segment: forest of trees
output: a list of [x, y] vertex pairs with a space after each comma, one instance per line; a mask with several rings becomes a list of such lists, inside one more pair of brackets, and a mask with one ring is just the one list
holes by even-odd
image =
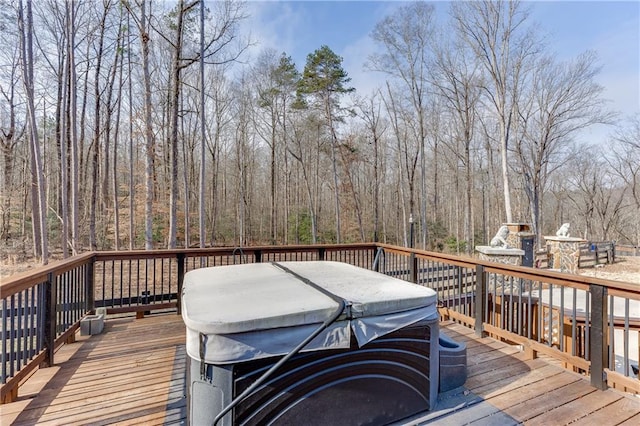
[[[367, 72], [384, 74], [385, 83], [375, 91], [361, 94], [351, 81], [340, 57], [329, 46], [321, 45], [298, 65], [287, 52], [264, 50], [255, 58], [248, 58], [249, 47], [260, 40], [244, 39], [239, 27], [248, 14], [245, 3], [233, 1], [72, 0], [0, 0], [0, 149], [0, 246], [3, 256], [33, 256], [45, 264], [52, 253], [65, 257], [84, 251], [271, 244], [381, 242], [408, 245], [410, 217], [415, 225], [417, 247], [470, 254], [476, 244], [486, 243], [502, 222], [529, 222], [538, 236], [553, 232], [563, 222], [571, 222], [572, 235], [597, 241], [611, 240], [640, 245], [640, 117], [623, 117], [609, 110], [597, 77], [601, 67], [594, 51], [577, 52], [570, 60], [560, 60], [530, 17], [529, 5], [515, 1], [453, 2], [445, 18], [437, 18], [433, 5], [425, 2], [403, 3], [370, 30], [378, 51], [363, 64]], [[605, 141], [576, 140], [588, 126], [609, 124], [611, 136]]]

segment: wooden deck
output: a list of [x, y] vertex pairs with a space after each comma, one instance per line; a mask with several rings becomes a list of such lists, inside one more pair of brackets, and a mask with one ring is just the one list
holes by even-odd
[[[143, 319], [125, 318], [108, 320], [103, 333], [97, 336], [78, 337], [76, 343], [63, 346], [56, 355], [56, 366], [37, 371], [20, 390], [20, 399], [16, 402], [0, 406], [2, 425], [142, 424], [182, 424], [186, 416], [183, 369], [185, 358], [185, 330], [180, 316], [174, 314], [150, 315]], [[456, 340], [466, 342], [468, 349], [468, 379], [464, 387], [441, 395], [437, 410], [404, 422], [410, 424], [460, 425], [469, 423], [502, 425], [523, 423], [535, 425], [561, 424], [640, 425], [640, 399], [613, 390], [599, 391], [591, 387], [586, 379], [540, 359], [526, 360], [525, 354], [516, 348], [489, 338], [476, 339], [471, 330], [457, 324], [443, 323], [443, 330]]]

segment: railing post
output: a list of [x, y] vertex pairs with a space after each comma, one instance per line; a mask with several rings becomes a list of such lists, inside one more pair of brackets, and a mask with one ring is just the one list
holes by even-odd
[[412, 252], [410, 255], [410, 281], [413, 283], [418, 283], [418, 274], [417, 259], [415, 253]]
[[177, 280], [178, 284], [177, 297], [177, 314], [181, 316], [181, 304], [183, 283], [185, 272], [185, 253], [177, 253]]
[[325, 248], [319, 248], [318, 251], [318, 259], [322, 261], [326, 260], [325, 259]]
[[44, 345], [46, 349], [46, 358], [41, 365], [41, 367], [50, 367], [54, 365], [54, 354], [56, 334], [56, 304], [57, 300], [56, 293], [55, 277], [53, 273], [49, 273], [45, 284], [44, 305]]
[[262, 261], [262, 254], [260, 250], [256, 250], [255, 249], [254, 254], [255, 263], [261, 263]]
[[487, 280], [483, 265], [476, 265], [476, 278], [475, 301], [475, 335], [479, 337], [485, 337], [483, 324], [484, 322], [484, 314], [486, 302], [486, 288]]
[[95, 283], [94, 276], [94, 267], [95, 259], [92, 257], [89, 262], [86, 266], [85, 273], [85, 300], [86, 304], [85, 311], [88, 312], [94, 312], [95, 308], [95, 291], [94, 287]]
[[590, 369], [591, 385], [601, 390], [607, 390], [607, 381], [604, 369], [608, 367], [608, 357], [607, 326], [608, 321], [607, 316], [607, 288], [596, 284], [590, 284], [591, 306], [590, 305], [591, 314], [591, 320], [589, 348], [590, 352]]

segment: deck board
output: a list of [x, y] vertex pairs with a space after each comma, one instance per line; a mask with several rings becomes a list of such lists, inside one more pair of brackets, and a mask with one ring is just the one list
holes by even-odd
[[[143, 424], [148, 425], [180, 424], [186, 417], [184, 392], [185, 328], [179, 315], [165, 314], [136, 319], [132, 317], [108, 320], [102, 335], [87, 337], [78, 336], [75, 343], [64, 345], [56, 354], [56, 366], [37, 371], [21, 389], [19, 401], [1, 406], [1, 424], [30, 425], [118, 424], [123, 425]], [[464, 387], [442, 394], [437, 409], [408, 420], [404, 424], [421, 425], [425, 424], [454, 425], [470, 423], [474, 425], [543, 424], [640, 424], [640, 399], [612, 389], [601, 391], [592, 388], [586, 378], [540, 359], [530, 360], [517, 348], [487, 337], [479, 338], [469, 329], [456, 323], [443, 323], [442, 329], [451, 337], [468, 345], [468, 379]]]

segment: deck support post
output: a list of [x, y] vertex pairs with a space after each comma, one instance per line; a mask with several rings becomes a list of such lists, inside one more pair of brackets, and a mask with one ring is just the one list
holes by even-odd
[[177, 296], [177, 315], [181, 315], [181, 303], [183, 283], [185, 272], [185, 253], [178, 253], [176, 257], [177, 257], [177, 281], [178, 285]]
[[41, 367], [50, 367], [54, 365], [54, 360], [56, 332], [56, 307], [57, 301], [55, 275], [52, 273], [47, 273], [47, 280], [44, 287], [44, 319], [43, 336], [44, 346], [47, 354], [45, 360], [42, 362]]
[[601, 390], [607, 390], [607, 385], [606, 372], [604, 371], [608, 366], [608, 360], [607, 323], [607, 288], [596, 284], [590, 284], [591, 306], [591, 321], [589, 347], [591, 367], [590, 374], [591, 385]]
[[485, 337], [483, 324], [484, 320], [484, 314], [486, 302], [486, 285], [487, 281], [486, 277], [486, 273], [483, 265], [476, 265], [476, 279], [475, 302], [475, 335], [479, 337]]
[[415, 253], [412, 252], [410, 255], [410, 282], [418, 284], [418, 265], [417, 267], [418, 262]]
[[85, 310], [88, 312], [93, 313], [96, 307], [95, 306], [94, 275], [94, 267], [95, 259], [92, 257], [90, 261], [86, 264], [85, 275], [85, 299], [86, 305]]

